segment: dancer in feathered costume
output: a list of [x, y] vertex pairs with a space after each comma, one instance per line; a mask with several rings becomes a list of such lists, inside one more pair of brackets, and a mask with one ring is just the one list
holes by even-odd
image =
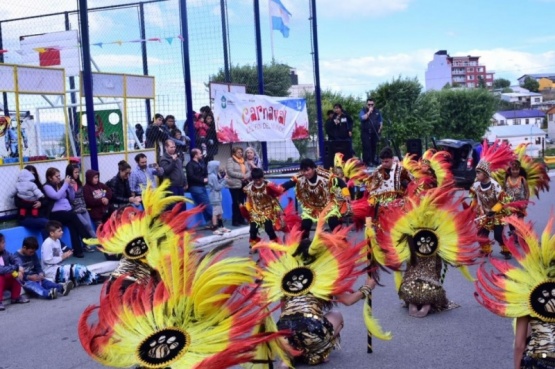
[[[475, 295], [479, 303], [492, 312], [502, 317], [517, 318], [514, 355], [514, 369], [555, 368], [555, 236], [552, 231], [555, 220], [552, 214], [540, 238], [534, 231], [533, 225], [515, 217], [508, 218], [507, 222], [515, 227], [515, 232], [519, 240], [518, 244], [509, 239], [507, 245], [518, 264], [511, 263], [501, 260], [491, 259], [492, 269], [488, 268], [488, 264], [482, 264], [478, 270]], [[527, 339], [529, 331], [531, 335]]]
[[[165, 251], [160, 248], [159, 240], [165, 238], [170, 243], [177, 243], [188, 224], [188, 221], [192, 215], [201, 211], [198, 207], [185, 211], [181, 211], [181, 204], [189, 200], [181, 196], [170, 196], [169, 181], [164, 181], [157, 189], [148, 184], [143, 196], [144, 212], [132, 207], [125, 207], [117, 210], [97, 231], [97, 238], [85, 240], [86, 243], [96, 245], [100, 251], [110, 254], [122, 254], [119, 265], [112, 273], [112, 280], [124, 275], [127, 282], [123, 283], [124, 287], [134, 282], [147, 283], [152, 274], [152, 266], [157, 264]], [[164, 211], [171, 204], [178, 204], [170, 211]]]
[[[280, 318], [277, 324], [278, 328], [293, 331], [287, 339], [291, 355], [312, 365], [325, 362], [338, 341], [338, 336], [343, 326], [343, 319], [340, 313], [330, 309], [334, 300], [349, 305], [367, 296], [375, 285], [375, 281], [369, 278], [366, 283], [356, 292], [350, 293], [351, 288], [359, 276], [365, 273], [365, 259], [362, 254], [364, 243], [350, 245], [347, 239], [349, 228], [338, 228], [332, 233], [324, 232], [325, 212], [320, 217], [313, 242], [303, 238], [298, 229], [292, 230], [285, 245], [274, 243], [259, 243], [254, 247], [260, 250], [260, 258], [262, 265], [262, 286], [266, 291], [269, 301], [283, 303]], [[391, 338], [390, 333], [384, 333], [371, 315], [371, 309], [365, 305], [365, 322], [370, 331], [377, 337], [386, 340]]]
[[[519, 176], [525, 178], [527, 183], [527, 191], [529, 196], [533, 194], [539, 198], [539, 191], [549, 191], [549, 185], [550, 179], [548, 174], [546, 165], [526, 154], [526, 149], [529, 143], [524, 143], [518, 145], [514, 150], [517, 162], [520, 164], [520, 169]], [[506, 178], [509, 174], [510, 167], [505, 174], [504, 171], [495, 171], [492, 175], [499, 183], [503, 183]]]
[[[263, 305], [253, 303], [261, 300], [257, 288], [239, 294], [239, 290], [253, 283], [258, 276], [255, 263], [247, 258], [224, 258], [225, 250], [221, 247], [203, 256], [192, 249], [192, 236], [174, 224], [174, 212], [157, 212], [156, 203], [149, 203], [149, 195], [160, 200], [156, 191], [148, 187], [143, 194], [147, 215], [139, 213], [132, 217], [119, 217], [103, 227], [103, 240], [115, 251], [117, 243], [121, 243], [119, 250], [129, 257], [142, 256], [142, 260], [151, 272], [151, 277], [142, 278], [135, 283], [129, 283], [125, 275], [115, 279], [110, 287], [106, 283], [98, 306], [91, 306], [86, 309], [79, 322], [79, 338], [88, 355], [103, 365], [115, 367], [166, 368], [225, 368], [253, 360], [256, 347], [260, 344], [278, 338], [282, 334], [252, 334], [254, 328], [267, 318], [267, 312]], [[144, 219], [155, 213], [160, 216], [151, 223], [144, 224]], [[96, 311], [97, 322], [89, 323]]]
[[265, 180], [263, 170], [259, 168], [254, 168], [251, 173], [252, 181], [243, 188], [246, 195], [246, 201], [244, 205], [240, 207], [243, 217], [250, 221], [250, 228], [249, 249], [252, 250], [252, 246], [261, 240], [258, 234], [258, 229], [263, 226], [271, 241], [277, 242], [277, 238], [276, 231], [285, 231], [285, 224], [283, 218], [283, 211], [279, 202], [279, 198], [283, 193], [283, 188], [269, 181]]
[[485, 241], [481, 244], [482, 254], [489, 255], [492, 251], [492, 246], [489, 240], [486, 240], [489, 235], [490, 231], [494, 231], [494, 237], [501, 247], [501, 252], [505, 258], [511, 258], [510, 253], [504, 244], [503, 237], [503, 232], [504, 218], [510, 215], [511, 211], [507, 206], [512, 200], [499, 183], [492, 179], [492, 173], [499, 170], [507, 167], [511, 161], [515, 159], [515, 156], [507, 143], [502, 143], [495, 141], [493, 145], [489, 146], [486, 140], [483, 143], [482, 156], [476, 168], [476, 181], [470, 189], [470, 196], [473, 198], [472, 207], [475, 211], [480, 236], [484, 237]]
[[462, 209], [462, 198], [455, 196], [455, 190], [441, 187], [429, 190], [422, 194], [405, 198], [404, 208], [393, 208], [380, 218], [381, 228], [376, 234], [376, 242], [372, 245], [380, 245], [383, 265], [398, 272], [406, 262], [406, 268], [399, 289], [399, 297], [407, 303], [410, 315], [416, 317], [424, 317], [431, 311], [440, 311], [449, 308], [449, 303], [442, 285], [442, 268], [448, 265], [459, 267], [465, 276], [472, 280], [465, 266], [473, 264], [480, 255], [477, 234], [472, 209]]
[[322, 211], [328, 204], [332, 203], [333, 205], [330, 211], [326, 214], [328, 223], [330, 230], [334, 230], [339, 224], [339, 217], [342, 216], [340, 204], [344, 203], [350, 195], [345, 182], [327, 171], [317, 167], [313, 160], [309, 159], [303, 159], [300, 163], [300, 171], [302, 172], [280, 186], [285, 190], [295, 187], [297, 199], [302, 206], [301, 223], [301, 228], [303, 232], [303, 238], [308, 238], [313, 223], [317, 222]]
[[453, 176], [450, 169], [451, 165], [451, 155], [446, 151], [437, 151], [433, 149], [429, 149], [424, 152], [421, 158], [417, 161], [413, 159], [414, 155], [407, 154], [402, 163], [403, 167], [408, 170], [415, 179], [408, 185], [407, 192], [408, 195], [419, 194], [431, 188], [453, 186]]

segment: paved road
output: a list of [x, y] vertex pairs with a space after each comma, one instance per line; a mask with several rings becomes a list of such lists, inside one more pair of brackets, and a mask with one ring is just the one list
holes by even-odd
[[[342, 334], [342, 349], [333, 353], [330, 362], [321, 367], [329, 369], [360, 368], [402, 369], [406, 368], [495, 369], [512, 368], [512, 333], [511, 320], [497, 317], [477, 304], [473, 296], [473, 285], [454, 269], [448, 272], [445, 285], [449, 298], [461, 307], [421, 319], [408, 317], [394, 290], [392, 276], [383, 275], [385, 287], [376, 289], [374, 293], [374, 312], [384, 328], [393, 332], [393, 340], [388, 342], [374, 340], [374, 354], [366, 354], [366, 336], [361, 314], [362, 302], [350, 307], [338, 307], [345, 317], [345, 328]], [[77, 338], [77, 322], [80, 314], [87, 305], [97, 302], [101, 286], [79, 287], [68, 296], [54, 301], [41, 301], [34, 299], [29, 305], [7, 306], [7, 310], [0, 313], [0, 369], [102, 368], [84, 353]], [[555, 202], [553, 194], [543, 194], [542, 200], [529, 207], [529, 219], [536, 222], [536, 230], [542, 230]], [[248, 247], [246, 238], [235, 242], [233, 255], [246, 255]], [[494, 256], [499, 257], [497, 248]]]

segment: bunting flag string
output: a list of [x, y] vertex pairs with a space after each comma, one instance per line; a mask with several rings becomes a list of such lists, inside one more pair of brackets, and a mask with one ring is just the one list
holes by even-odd
[[[178, 39], [181, 42], [185, 42], [185, 38], [181, 35], [176, 35], [178, 36], [160, 38], [162, 37], [155, 37], [142, 39], [138, 39], [126, 41], [122, 40], [117, 40], [110, 42], [99, 42], [93, 43], [90, 45], [102, 48], [106, 45], [115, 44], [121, 46], [128, 43], [154, 42], [161, 43], [165, 40], [168, 45], [172, 45], [174, 39]], [[82, 47], [78, 44], [74, 46], [57, 46], [39, 47], [33, 48], [34, 51], [40, 54], [54, 50], [60, 51], [63, 50]], [[22, 55], [26, 52], [19, 49], [14, 50], [4, 49], [0, 49], [0, 54], [15, 52]]]

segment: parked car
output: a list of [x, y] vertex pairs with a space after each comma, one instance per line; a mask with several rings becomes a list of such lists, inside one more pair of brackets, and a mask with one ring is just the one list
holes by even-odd
[[469, 189], [474, 181], [476, 176], [475, 169], [480, 158], [481, 144], [472, 140], [441, 139], [443, 140], [433, 140], [434, 146], [437, 150], [444, 150], [450, 153], [452, 158], [452, 167], [451, 169], [457, 186], [462, 188]]
[[546, 137], [544, 141], [546, 145], [547, 144], [552, 145], [553, 143], [553, 139], [551, 139], [547, 134]]

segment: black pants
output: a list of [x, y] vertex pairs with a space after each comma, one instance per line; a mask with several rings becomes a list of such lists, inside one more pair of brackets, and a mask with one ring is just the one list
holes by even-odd
[[[309, 219], [302, 219], [301, 225], [302, 235], [302, 239], [304, 239], [309, 238], [311, 229], [313, 224], [313, 221]], [[340, 223], [338, 217], [334, 216], [328, 218], [328, 224], [330, 231], [333, 231]]]
[[379, 161], [377, 157], [377, 147], [380, 139], [379, 135], [375, 130], [371, 128], [370, 131], [365, 131], [361, 132], [361, 137], [363, 153], [363, 160], [367, 165], [374, 164], [379, 164]]
[[[498, 242], [500, 246], [504, 246], [503, 235], [503, 228], [505, 228], [501, 225], [495, 225], [493, 229], [494, 235], [494, 239]], [[484, 228], [480, 228], [478, 235], [484, 237], [488, 237], [490, 232], [490, 231]]]
[[71, 242], [71, 246], [73, 250], [75, 255], [79, 255], [83, 254], [82, 239], [85, 238], [91, 238], [85, 226], [81, 223], [76, 214], [70, 211], [57, 211], [55, 212], [51, 212], [50, 219], [58, 221], [64, 225], [68, 228], [70, 232]]
[[[275, 240], [277, 237], [276, 233], [275, 233], [273, 225], [271, 221], [267, 220], [264, 224], [264, 228], [270, 239], [271, 240]], [[250, 238], [251, 240], [255, 240], [258, 236], [258, 229], [259, 227], [257, 223], [251, 222], [250, 225]]]
[[239, 205], [245, 203], [245, 194], [242, 188], [230, 188], [229, 190], [231, 195], [232, 201], [232, 223], [243, 223], [244, 219], [240, 212]]

